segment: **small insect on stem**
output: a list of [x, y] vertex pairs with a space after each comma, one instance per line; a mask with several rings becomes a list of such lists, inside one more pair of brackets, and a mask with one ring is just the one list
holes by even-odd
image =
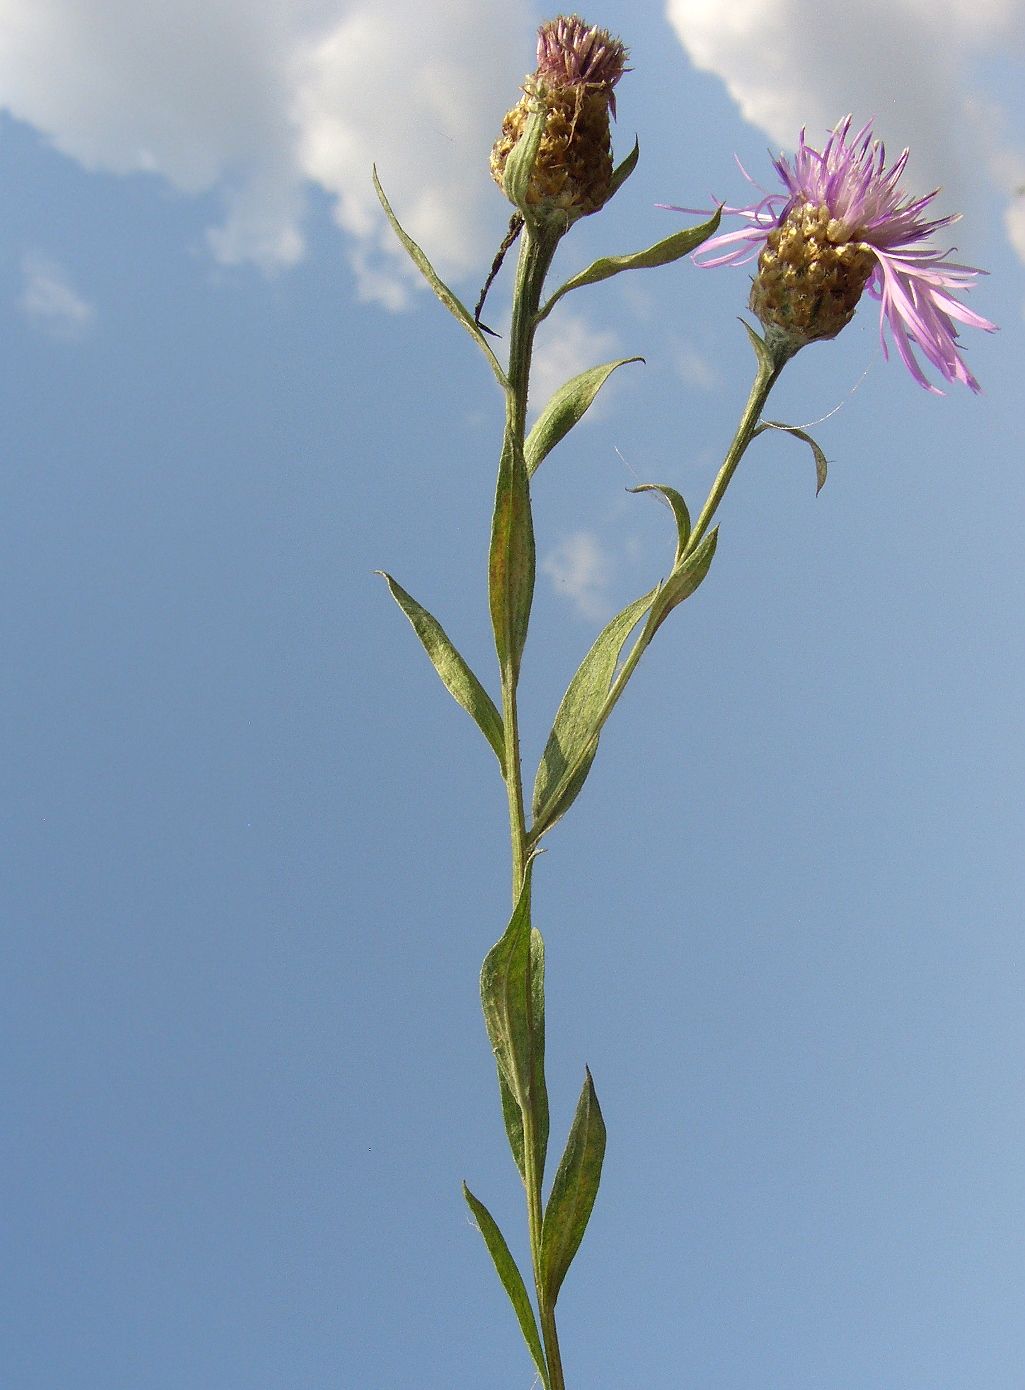
[[500, 271], [506, 254], [516, 241], [524, 225], [523, 216], [517, 212], [512, 215], [507, 233], [495, 257], [490, 271], [481, 292], [474, 311], [474, 322], [483, 332], [496, 337], [501, 336], [482, 322], [480, 318], [489, 289]]

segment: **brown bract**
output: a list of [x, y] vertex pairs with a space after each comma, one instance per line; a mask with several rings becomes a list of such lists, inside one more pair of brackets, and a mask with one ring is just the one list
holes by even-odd
[[627, 52], [623, 44], [606, 30], [590, 27], [576, 15], [560, 17], [541, 26], [539, 31], [536, 72], [524, 82], [523, 97], [504, 117], [501, 134], [493, 147], [489, 166], [496, 183], [505, 191], [504, 174], [509, 155], [522, 136], [531, 113], [540, 110], [546, 115], [544, 132], [526, 196], [527, 204], [541, 211], [564, 211], [570, 220], [598, 211], [610, 197], [613, 168], [611, 145], [610, 116], [615, 114], [614, 87], [626, 69]]
[[797, 346], [834, 338], [851, 319], [876, 263], [874, 253], [861, 242], [831, 239], [843, 235], [827, 208], [799, 202], [777, 228], [769, 233], [758, 261], [758, 272], [752, 284], [749, 306], [765, 327], [776, 327]]

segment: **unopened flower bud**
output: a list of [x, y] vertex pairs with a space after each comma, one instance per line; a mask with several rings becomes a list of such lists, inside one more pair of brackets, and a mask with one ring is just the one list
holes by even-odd
[[507, 159], [523, 134], [531, 113], [541, 108], [546, 116], [544, 131], [525, 201], [541, 211], [562, 211], [572, 220], [599, 210], [610, 197], [613, 170], [609, 116], [615, 114], [614, 87], [626, 69], [627, 49], [606, 30], [590, 27], [576, 15], [548, 21], [539, 28], [536, 71], [524, 83], [523, 96], [504, 118], [501, 135], [492, 149], [490, 168], [496, 183], [505, 191], [504, 177]]

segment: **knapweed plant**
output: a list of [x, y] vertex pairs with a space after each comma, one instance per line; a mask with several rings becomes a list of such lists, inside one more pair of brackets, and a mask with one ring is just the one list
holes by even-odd
[[[383, 576], [447, 688], [491, 745], [506, 792], [511, 840], [512, 912], [506, 930], [484, 959], [480, 982], [483, 1013], [496, 1062], [502, 1117], [525, 1194], [533, 1295], [489, 1209], [466, 1187], [464, 1192], [546, 1390], [565, 1390], [555, 1313], [561, 1287], [579, 1247], [597, 1194], [606, 1142], [606, 1129], [589, 1071], [552, 1182], [544, 1196], [549, 1123], [544, 1064], [544, 945], [532, 918], [531, 865], [548, 831], [569, 811], [588, 777], [604, 726], [663, 622], [703, 582], [715, 554], [718, 531], [711, 525], [735, 471], [750, 444], [768, 428], [786, 430], [812, 447], [820, 488], [826, 477], [826, 456], [804, 430], [761, 418], [769, 393], [787, 363], [805, 344], [834, 338], [851, 318], [864, 291], [880, 302], [880, 321], [915, 380], [930, 390], [916, 351], [945, 379], [979, 389], [958, 353], [956, 323], [993, 330], [953, 296], [971, 285], [978, 271], [953, 263], [926, 242], [953, 218], [928, 221], [923, 215], [933, 196], [911, 199], [899, 188], [907, 153], [889, 168], [869, 126], [852, 135], [849, 118], [834, 129], [820, 152], [800, 136], [796, 159], [775, 161], [783, 191], [763, 194], [750, 206], [718, 208], [707, 220], [636, 253], [599, 259], [549, 293], [545, 285], [556, 248], [579, 218], [600, 212], [621, 189], [637, 163], [638, 146], [617, 166], [612, 159], [610, 122], [628, 54], [620, 40], [572, 15], [547, 22], [539, 31], [537, 66], [505, 120], [491, 156], [491, 176], [515, 209], [506, 248], [519, 241], [506, 362], [500, 362], [478, 317], [439, 278], [422, 249], [403, 231], [375, 177], [379, 197], [392, 228], [433, 290], [482, 351], [505, 397], [505, 419], [488, 556], [488, 597], [497, 656], [499, 700], [495, 701], [433, 616], [389, 575]], [[527, 808], [518, 724], [518, 685], [536, 578], [530, 479], [584, 414], [611, 373], [633, 358], [596, 365], [562, 385], [527, 432], [527, 403], [535, 332], [564, 297], [617, 274], [672, 265], [700, 248], [698, 263], [709, 266], [758, 261], [748, 304], [764, 331], [746, 327], [755, 358], [754, 385], [718, 474], [694, 522], [682, 494], [666, 484], [647, 483], [633, 490], [659, 493], [676, 519], [676, 551], [665, 579], [626, 607], [599, 633], [564, 694], [535, 775]], [[743, 218], [743, 228], [715, 236], [723, 214]]]

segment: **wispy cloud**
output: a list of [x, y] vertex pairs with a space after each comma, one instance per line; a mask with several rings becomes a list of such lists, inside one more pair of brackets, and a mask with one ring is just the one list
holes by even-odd
[[[919, 0], [865, 0], [855, 8], [826, 0], [743, 0], [730, 6], [727, 21], [721, 8], [700, 0], [666, 0], [666, 13], [694, 66], [719, 75], [747, 121], [760, 128], [781, 148], [792, 149], [802, 125], [818, 137], [850, 111], [858, 121], [876, 117], [876, 128], [894, 156], [905, 143], [912, 151], [908, 186], [922, 193], [943, 184], [945, 212], [972, 207], [987, 176], [1005, 196], [1010, 192], [996, 165], [1008, 152], [995, 144], [996, 109], [980, 120], [978, 74], [985, 61], [1020, 62], [1025, 58], [1025, 10], [1011, 0], [981, 0], [968, 6], [953, 0], [928, 6]], [[970, 223], [966, 223], [962, 242], [971, 237]]]
[[489, 147], [532, 59], [534, 14], [526, 0], [487, 6], [476, 0], [393, 0], [386, 6], [371, 0], [185, 0], [166, 6], [107, 0], [84, 7], [79, 0], [5, 0], [0, 68], [0, 104], [47, 135], [57, 148], [91, 170], [156, 174], [187, 195], [214, 192], [223, 200], [223, 218], [209, 233], [210, 251], [223, 264], [250, 262], [269, 270], [292, 264], [303, 256], [306, 201], [311, 184], [329, 193], [337, 223], [344, 229], [360, 294], [397, 308], [410, 282], [403, 253], [385, 227], [369, 178], [373, 161], [409, 233], [429, 247], [442, 273], [457, 276], [488, 263], [509, 211], [485, 175]]
[[602, 622], [610, 616], [608, 585], [614, 565], [593, 533], [581, 531], [567, 537], [541, 562], [541, 569], [551, 580], [556, 592], [569, 599], [581, 615], [591, 621]]
[[72, 285], [65, 270], [56, 262], [38, 253], [27, 253], [22, 260], [23, 287], [20, 302], [22, 310], [33, 325], [50, 336], [67, 341], [78, 340], [86, 334], [95, 319], [95, 307], [81, 296]]

